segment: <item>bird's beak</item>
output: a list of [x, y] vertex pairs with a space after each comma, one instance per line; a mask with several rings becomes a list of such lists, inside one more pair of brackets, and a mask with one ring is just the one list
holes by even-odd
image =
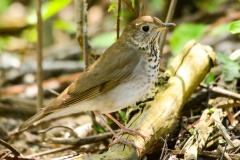
[[173, 23], [162, 23], [164, 24], [160, 27], [155, 30], [161, 31], [169, 28], [177, 26]]

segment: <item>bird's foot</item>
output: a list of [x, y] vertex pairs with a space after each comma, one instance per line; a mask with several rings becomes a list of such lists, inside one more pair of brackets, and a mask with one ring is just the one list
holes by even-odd
[[107, 116], [115, 122], [121, 129], [121, 130], [118, 134], [118, 136], [123, 134], [126, 133], [133, 135], [137, 135], [141, 136], [144, 140], [149, 137], [145, 136], [138, 131], [139, 130], [134, 130], [127, 128], [116, 120], [116, 119], [109, 114], [106, 114], [106, 116]]
[[125, 133], [127, 133], [133, 135], [137, 135], [141, 136], [145, 141], [146, 137], [147, 139], [148, 137], [144, 135], [137, 130], [133, 130], [125, 127], [123, 126], [121, 126], [121, 130], [118, 134], [117, 132], [118, 136], [119, 136]]
[[137, 150], [141, 150], [143, 149], [137, 146], [132, 142], [126, 140], [120, 139], [122, 138], [118, 137], [124, 133], [128, 133], [132, 135], [140, 135], [143, 139], [147, 138], [147, 137], [143, 135], [139, 132], [136, 130], [132, 130], [127, 128], [120, 123], [114, 118], [109, 114], [106, 114], [109, 118], [113, 120], [121, 129], [121, 133], [120, 131], [118, 134], [113, 131], [113, 130], [106, 122], [102, 117], [99, 112], [95, 111], [94, 110], [95, 115], [99, 117], [106, 126], [112, 133], [116, 139], [111, 143], [109, 145], [110, 147], [114, 145], [114, 144], [121, 143], [129, 146], [132, 147], [136, 148]]
[[137, 135], [141, 136], [144, 140], [149, 137], [145, 136], [142, 134], [137, 130], [127, 129], [129, 128], [123, 127], [121, 125], [121, 130], [118, 134], [117, 132], [117, 136], [113, 136], [116, 138], [114, 142], [113, 140], [113, 142], [109, 144], [110, 147], [118, 143], [121, 143], [135, 148], [140, 151], [143, 149], [139, 147], [134, 144], [133, 142], [121, 139], [119, 136], [125, 133], [127, 133], [133, 135]]
[[135, 145], [133, 142], [121, 139], [118, 135], [117, 137], [115, 136], [113, 137], [117, 138], [112, 142], [109, 144], [109, 148], [110, 147], [118, 143], [121, 143], [131, 147], [133, 147], [140, 151], [143, 150], [143, 149]]

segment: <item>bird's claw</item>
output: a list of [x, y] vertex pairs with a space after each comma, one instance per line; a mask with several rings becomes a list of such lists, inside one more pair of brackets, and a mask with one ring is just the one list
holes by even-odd
[[126, 128], [121, 128], [121, 131], [118, 133], [116, 134], [119, 136], [125, 133], [127, 133], [133, 135], [137, 135], [141, 136], [145, 141], [146, 137], [147, 139], [148, 137], [139, 132], [139, 129], [135, 130], [133, 130]]
[[121, 143], [131, 147], [133, 147], [137, 149], [139, 151], [143, 150], [144, 149], [137, 146], [132, 142], [125, 140], [124, 140], [119, 137], [114, 137], [116, 138], [115, 141], [114, 141], [109, 144], [109, 148], [110, 147], [118, 143]]

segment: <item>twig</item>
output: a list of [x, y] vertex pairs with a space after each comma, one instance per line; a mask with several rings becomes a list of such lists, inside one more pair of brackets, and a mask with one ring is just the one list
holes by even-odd
[[218, 143], [219, 140], [218, 139], [219, 136], [221, 136], [221, 134], [222, 133], [218, 132], [208, 138], [207, 142], [205, 146], [205, 148], [209, 148], [215, 144]]
[[145, 13], [145, 9], [144, 0], [139, 0], [139, 17], [144, 15]]
[[65, 146], [63, 147], [54, 149], [48, 150], [38, 153], [26, 156], [26, 158], [30, 158], [44, 155], [51, 154], [58, 152], [59, 152], [71, 149], [75, 148], [75, 146]]
[[83, 29], [81, 28], [83, 27], [82, 24], [83, 23], [82, 16], [83, 12], [82, 14], [83, 8], [83, 1], [81, 0], [76, 0], [74, 1], [75, 9], [75, 19], [77, 27], [76, 34], [79, 45], [82, 50], [83, 48], [83, 46], [82, 37], [81, 37]]
[[223, 116], [222, 109], [215, 109], [213, 114], [212, 114], [210, 118], [213, 120], [214, 120], [215, 125], [218, 129], [221, 134], [224, 138], [227, 143], [233, 147], [234, 147], [234, 143], [231, 140], [231, 138], [228, 132], [227, 131], [227, 130], [223, 125], [221, 122], [221, 120]]
[[37, 30], [38, 34], [37, 51], [37, 77], [38, 91], [37, 106], [36, 110], [38, 111], [41, 109], [39, 108], [43, 108], [43, 95], [42, 78], [43, 73], [42, 64], [42, 25], [41, 8], [42, 2], [43, 1], [39, 0], [37, 2]]
[[47, 90], [56, 96], [59, 96], [61, 94], [57, 92], [56, 91], [51, 89], [47, 89]]
[[84, 0], [83, 7], [83, 19], [82, 17], [83, 21], [83, 50], [84, 56], [85, 68], [88, 68], [88, 52], [89, 54], [88, 45], [88, 34], [87, 30], [88, 32], [87, 19], [87, 9], [88, 3], [87, 5], [87, 0]]
[[138, 16], [138, 15], [134, 8], [131, 6], [133, 5], [131, 5], [125, 0], [123, 0], [125, 3], [135, 15], [137, 18]]
[[[73, 113], [73, 114], [62, 116], [52, 118], [48, 120], [38, 122], [35, 124], [31, 125], [28, 129], [29, 129], [33, 128], [37, 126], [41, 126], [43, 124], [48, 122], [48, 124], [50, 120], [51, 122], [55, 120], [57, 120], [61, 118], [63, 118], [67, 116], [70, 117], [68, 116], [73, 116], [78, 114], [80, 113]], [[9, 132], [9, 135], [15, 135], [19, 134], [25, 130], [19, 131], [14, 130], [14, 132], [13, 130], [10, 134]]]
[[[199, 151], [199, 155], [206, 157], [219, 158], [222, 156], [217, 152], [209, 151]], [[185, 154], [185, 151], [179, 150], [169, 150], [170, 153], [174, 155], [181, 155]], [[235, 160], [239, 160], [240, 156], [238, 155], [233, 154], [229, 154], [230, 157]]]
[[[0, 160], [5, 160], [5, 158], [9, 156], [12, 152], [10, 151], [8, 152], [4, 155], [5, 156], [0, 157]], [[0, 154], [0, 156], [1, 156], [1, 155]]]
[[[240, 94], [233, 92], [223, 88], [217, 87], [208, 88], [211, 90], [211, 91], [215, 93], [225, 97], [234, 99], [235, 100], [240, 100]], [[200, 84], [200, 87], [208, 89], [207, 85], [203, 84]]]
[[[220, 103], [216, 105], [213, 107], [225, 109], [227, 108], [236, 107], [234, 108], [240, 107], [240, 102], [236, 101], [235, 101], [232, 99], [228, 100], [219, 102]], [[235, 119], [239, 114], [240, 113], [235, 113], [234, 116]]]
[[164, 144], [162, 148], [162, 152], [160, 157], [159, 160], [166, 159], [162, 157], [165, 157], [166, 154], [168, 149], [167, 143], [167, 139], [169, 135], [168, 134], [164, 140], [161, 136], [160, 138], [163, 140]]
[[75, 17], [77, 25], [77, 38], [79, 45], [83, 52], [84, 56], [85, 68], [89, 67], [88, 66], [88, 53], [90, 53], [91, 49], [90, 45], [88, 43], [87, 25], [87, 4], [86, 0], [76, 0], [74, 1], [75, 5]]
[[214, 87], [210, 89], [212, 90], [212, 91], [221, 95], [228, 96], [226, 97], [237, 99], [235, 100], [240, 100], [240, 94], [236, 93], [233, 92], [219, 87]]
[[222, 154], [222, 155], [220, 159], [220, 160], [224, 160], [222, 159], [225, 158], [228, 160], [232, 160], [229, 156], [227, 152], [226, 154], [226, 149], [227, 145], [226, 143], [223, 151], [223, 149], [219, 144], [217, 148]]
[[[175, 10], [175, 5], [176, 7], [177, 0], [171, 0], [170, 6], [168, 12], [166, 20], [166, 22], [170, 22], [171, 21]], [[159, 47], [160, 51], [160, 57], [162, 57], [163, 46], [164, 46], [167, 34], [167, 30], [166, 30], [164, 31], [163, 32], [161, 38]]]
[[44, 133], [48, 132], [48, 131], [53, 129], [56, 128], [63, 128], [67, 129], [71, 131], [71, 135], [73, 135], [73, 137], [77, 138], [78, 136], [76, 132], [71, 128], [66, 126], [53, 126], [51, 127], [50, 127], [44, 130], [41, 130], [37, 133], [42, 133], [40, 134]]
[[234, 152], [234, 154], [238, 153], [240, 149], [240, 147], [238, 147]]
[[234, 116], [233, 112], [227, 108], [223, 109], [227, 112], [227, 116], [229, 121], [231, 124], [231, 126], [235, 127], [238, 123], [238, 121]]
[[[194, 132], [192, 135], [185, 144], [183, 148], [186, 152], [184, 156], [185, 159], [189, 159], [189, 158], [193, 159], [197, 159], [198, 155], [199, 152], [202, 151], [202, 150], [206, 143], [209, 137], [213, 130], [213, 126], [212, 125], [214, 121], [212, 119], [208, 118], [209, 116], [209, 109], [205, 109], [202, 114], [200, 118], [198, 123], [194, 126]], [[218, 113], [217, 110], [216, 112]]]
[[16, 149], [12, 146], [6, 142], [1, 139], [0, 140], [0, 144], [9, 149], [14, 155], [16, 157], [20, 155], [20, 153], [21, 152], [17, 151], [17, 149]]
[[234, 114], [234, 118], [238, 117], [240, 115], [240, 111], [238, 111]]
[[120, 25], [120, 19], [121, 5], [121, 0], [118, 0], [118, 9], [117, 22], [117, 39], [119, 39]]
[[78, 145], [76, 146], [82, 145], [94, 143], [107, 139], [112, 137], [112, 133], [111, 132], [107, 132], [105, 133], [89, 137], [81, 138], [66, 138], [68, 139], [64, 138], [49, 138], [48, 137], [47, 142], [56, 144], [73, 145]]

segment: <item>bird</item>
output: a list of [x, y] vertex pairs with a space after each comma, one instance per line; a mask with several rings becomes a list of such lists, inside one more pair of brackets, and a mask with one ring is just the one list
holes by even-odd
[[160, 36], [163, 31], [176, 25], [173, 23], [164, 23], [156, 17], [150, 16], [143, 16], [134, 20], [128, 24], [117, 41], [115, 42], [89, 67], [58, 96], [44, 108], [43, 108], [32, 117], [24, 122], [19, 126], [18, 131], [26, 130], [29, 126], [34, 125], [44, 120], [72, 114], [84, 111], [93, 111], [103, 121], [107, 128], [111, 131], [118, 142], [131, 146], [138, 147], [130, 142], [121, 139], [107, 124], [102, 117], [101, 114], [105, 114], [116, 123], [122, 130], [121, 134], [125, 132], [136, 134], [138, 134], [144, 138], [144, 135], [136, 131], [131, 130], [125, 127], [109, 114], [127, 107], [133, 104], [146, 94], [155, 81], [158, 74], [161, 56], [159, 46]]

